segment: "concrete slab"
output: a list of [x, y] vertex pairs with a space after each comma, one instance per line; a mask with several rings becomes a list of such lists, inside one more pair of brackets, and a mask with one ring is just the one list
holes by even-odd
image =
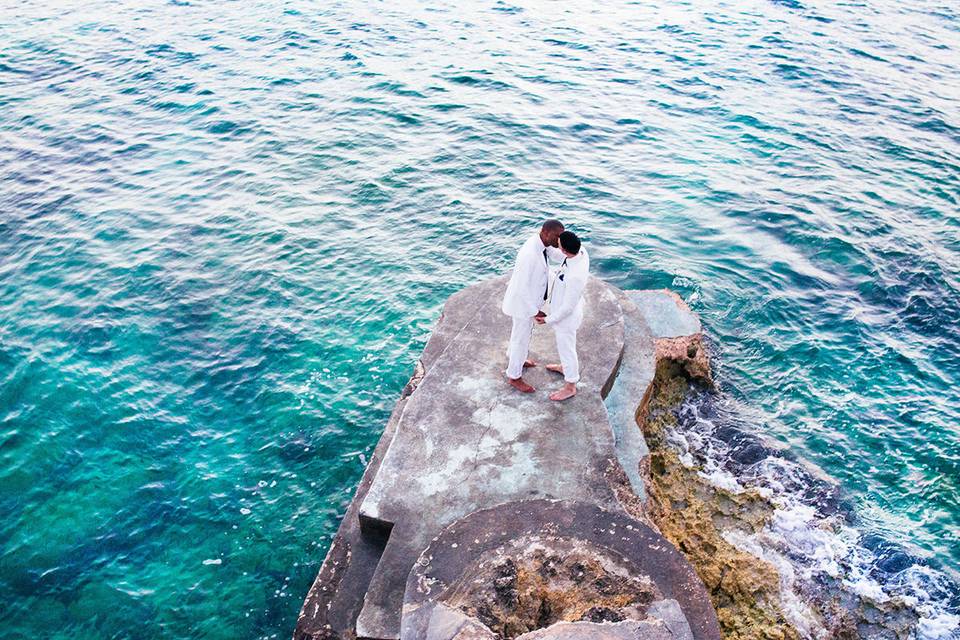
[[[601, 391], [614, 379], [623, 347], [623, 317], [615, 291], [603, 282], [592, 277], [585, 292], [588, 310], [579, 334], [582, 377], [579, 395], [563, 403], [549, 402], [547, 390], [560, 384], [562, 380], [539, 367], [524, 376], [541, 390], [534, 394], [521, 394], [506, 384], [503, 372], [511, 321], [499, 309], [506, 280], [501, 278], [476, 285], [457, 295], [445, 309], [446, 325], [438, 334], [444, 337], [429, 350], [431, 366], [406, 403], [395, 435], [376, 476], [361, 505], [358, 515], [364, 529], [390, 531], [390, 538], [366, 594], [356, 626], [358, 637], [399, 638], [403, 586], [416, 557], [445, 526], [469, 513], [501, 503], [539, 497], [585, 501], [610, 506], [616, 500], [602, 477], [614, 451]], [[556, 352], [550, 327], [536, 327], [531, 357], [556, 361]]]
[[630, 298], [636, 305], [650, 329], [652, 335], [656, 338], [668, 338], [692, 335], [701, 332], [701, 324], [697, 317], [676, 293], [666, 290], [626, 291]]
[[668, 629], [675, 640], [694, 640], [693, 633], [679, 603], [673, 599], [663, 599], [650, 604], [647, 610], [647, 614], [648, 618], [655, 618], [661, 620]]
[[605, 401], [614, 438], [615, 452], [635, 494], [642, 501], [646, 499], [645, 488], [640, 469], [642, 461], [649, 456], [648, 448], [636, 420], [636, 412], [655, 375], [654, 339], [642, 312], [626, 294], [618, 291], [618, 299], [624, 314], [624, 350], [619, 373]]
[[385, 548], [387, 537], [383, 535], [362, 534], [359, 524], [359, 510], [393, 438], [409, 397], [463, 322], [463, 318], [475, 313], [481, 302], [465, 296], [465, 289], [449, 299], [420, 358], [416, 364], [414, 374], [404, 388], [380, 438], [316, 578], [304, 601], [293, 636], [295, 640], [316, 640], [354, 637], [355, 624], [363, 603], [364, 595]]
[[496, 636], [488, 629], [476, 620], [453, 608], [439, 604], [430, 610], [430, 615], [426, 623], [425, 640], [496, 640]]
[[644, 621], [626, 620], [614, 623], [559, 622], [544, 629], [534, 631], [518, 636], [515, 640], [679, 640], [672, 636], [669, 629], [660, 621]]

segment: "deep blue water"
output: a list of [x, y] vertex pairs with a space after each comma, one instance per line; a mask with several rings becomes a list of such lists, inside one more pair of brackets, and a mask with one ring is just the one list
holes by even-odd
[[[946, 637], [960, 608], [951, 584], [960, 571], [960, 12], [952, 3], [927, 1], [576, 4], [288, 2], [0, 3], [0, 586], [0, 636], [14, 638], [286, 638], [368, 456], [448, 294], [506, 269], [521, 239], [545, 217], [559, 217], [587, 241], [596, 272], [622, 288], [674, 288], [699, 312], [716, 346], [717, 380], [754, 430], [841, 484], [856, 512], [858, 532], [905, 550], [908, 560], [886, 566], [882, 588], [923, 590], [927, 637]], [[915, 585], [915, 566], [939, 586]]]

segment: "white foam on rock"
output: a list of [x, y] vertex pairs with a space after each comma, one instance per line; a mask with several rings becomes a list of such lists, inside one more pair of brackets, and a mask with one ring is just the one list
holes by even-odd
[[[960, 616], [948, 610], [949, 579], [942, 572], [925, 565], [913, 565], [883, 583], [874, 578], [870, 569], [877, 559], [876, 554], [862, 544], [864, 533], [844, 523], [839, 516], [824, 516], [802, 499], [803, 479], [811, 471], [799, 463], [780, 457], [767, 457], [752, 465], [750, 474], [739, 478], [727, 470], [725, 463], [730, 453], [728, 444], [712, 436], [717, 428], [715, 422], [701, 415], [695, 403], [688, 403], [681, 409], [692, 414], [694, 419], [685, 421], [684, 427], [669, 430], [666, 436], [667, 443], [675, 449], [685, 465], [700, 467], [698, 475], [716, 487], [737, 494], [748, 488], [759, 491], [775, 507], [770, 522], [757, 533], [748, 534], [738, 531], [722, 531], [723, 537], [737, 548], [772, 564], [780, 574], [780, 595], [785, 617], [805, 638], [823, 640], [828, 632], [812, 609], [803, 599], [801, 586], [823, 576], [840, 580], [844, 588], [869, 602], [880, 604], [896, 598], [914, 608], [920, 618], [913, 635], [918, 640], [960, 640]], [[817, 470], [819, 479], [826, 478], [822, 471]]]

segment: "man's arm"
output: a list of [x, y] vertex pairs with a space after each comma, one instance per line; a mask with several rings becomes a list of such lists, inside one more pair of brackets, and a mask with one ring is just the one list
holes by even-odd
[[[532, 289], [533, 285], [537, 283], [541, 267], [540, 264], [544, 259], [542, 253], [531, 250], [524, 253], [522, 260], [526, 285], [528, 289]], [[520, 261], [518, 261], [518, 268], [520, 265]]]
[[[543, 256], [530, 251], [528, 247], [523, 247], [517, 254], [511, 279], [514, 284], [513, 294], [515, 299], [522, 307], [526, 307], [527, 303], [522, 301], [527, 300], [537, 280], [538, 268], [536, 257], [543, 261]], [[529, 314], [533, 317], [533, 311]]]
[[587, 281], [586, 277], [580, 278], [568, 278], [566, 285], [562, 307], [556, 310], [551, 309], [551, 313], [545, 319], [545, 324], [553, 324], [563, 320], [573, 313], [583, 294]]

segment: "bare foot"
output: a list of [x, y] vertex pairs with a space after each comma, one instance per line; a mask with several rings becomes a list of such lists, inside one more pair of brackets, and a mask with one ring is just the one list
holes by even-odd
[[512, 379], [508, 378], [508, 383], [515, 388], [520, 391], [524, 393], [532, 393], [536, 390], [526, 382], [522, 378]]
[[523, 368], [527, 368], [536, 367], [537, 365], [536, 361], [535, 361], [531, 359], [526, 359], [523, 365]]
[[557, 401], [562, 401], [575, 396], [577, 392], [577, 388], [575, 384], [570, 383], [566, 383], [563, 387], [549, 396], [550, 400]]
[[563, 369], [561, 364], [549, 364], [545, 366], [546, 370], [557, 373], [563, 374]]

